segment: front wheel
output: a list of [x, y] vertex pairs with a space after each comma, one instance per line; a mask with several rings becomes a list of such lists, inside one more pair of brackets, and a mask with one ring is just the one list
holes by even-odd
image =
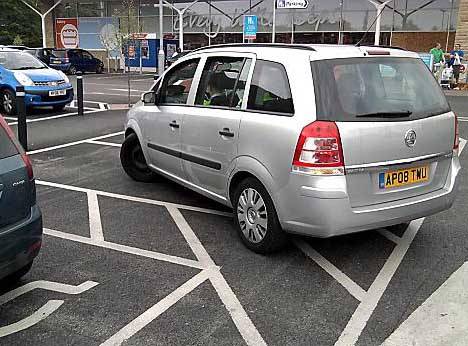
[[16, 98], [15, 93], [10, 90], [6, 89], [0, 92], [1, 104], [1, 109], [4, 113], [4, 114], [8, 116], [15, 115], [16, 113]]
[[144, 182], [150, 182], [155, 181], [156, 175], [148, 166], [145, 159], [140, 143], [136, 134], [132, 133], [126, 137], [122, 145], [120, 153], [120, 157], [122, 166], [125, 172], [133, 179], [137, 181]]
[[262, 254], [271, 253], [279, 250], [283, 248], [287, 241], [287, 237], [282, 229], [272, 200], [264, 186], [256, 178], [247, 178], [241, 182], [235, 191], [233, 200], [234, 212], [234, 217], [239, 236], [245, 245], [254, 252]]
[[29, 272], [32, 267], [33, 261], [31, 261], [23, 267], [8, 276], [4, 279], [2, 280], [8, 283], [12, 283], [12, 284], [17, 282], [24, 276]]

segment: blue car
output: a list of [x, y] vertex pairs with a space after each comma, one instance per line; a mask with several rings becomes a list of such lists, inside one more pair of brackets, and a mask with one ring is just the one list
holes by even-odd
[[39, 252], [42, 242], [42, 217], [41, 212], [36, 202], [36, 191], [33, 171], [30, 160], [16, 140], [13, 133], [0, 114], [0, 245], [0, 280], [17, 280], [29, 271], [35, 258]]
[[23, 85], [26, 93], [25, 99], [26, 107], [31, 108], [42, 106], [52, 106], [55, 111], [61, 110], [72, 101], [74, 96], [73, 87], [68, 78], [63, 72], [50, 68], [38, 59], [27, 52], [5, 48], [0, 50], [0, 111], [7, 115], [12, 115], [16, 114], [16, 102], [15, 91], [17, 86]]

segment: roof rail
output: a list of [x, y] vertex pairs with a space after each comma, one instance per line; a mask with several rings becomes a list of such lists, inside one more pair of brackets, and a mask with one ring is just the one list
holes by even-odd
[[364, 44], [356, 47], [367, 47], [384, 48], [393, 49], [407, 51], [407, 49], [398, 46], [384, 45], [370, 45]]
[[270, 43], [232, 43], [230, 44], [223, 44], [207, 46], [195, 49], [192, 52], [202, 51], [205, 50], [217, 48], [225, 48], [246, 47], [244, 48], [253, 47], [276, 48], [288, 48], [305, 50], [312, 51], [317, 51], [313, 47], [305, 45], [295, 44]]

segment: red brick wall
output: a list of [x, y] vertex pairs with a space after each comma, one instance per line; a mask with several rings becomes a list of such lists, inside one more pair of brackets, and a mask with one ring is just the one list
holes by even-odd
[[[441, 32], [394, 32], [392, 38], [392, 45], [401, 47], [412, 51], [421, 52], [428, 52], [435, 44], [437, 42], [441, 43], [443, 51], [445, 51], [447, 37], [447, 33]], [[455, 37], [455, 33], [451, 32], [449, 37], [449, 41], [448, 50], [453, 49]]]

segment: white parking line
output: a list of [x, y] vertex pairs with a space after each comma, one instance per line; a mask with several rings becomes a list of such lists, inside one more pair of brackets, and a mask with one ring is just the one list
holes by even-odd
[[92, 144], [107, 146], [119, 147], [119, 149], [122, 145], [123, 144], [109, 142], [101, 141], [90, 140], [85, 143]]
[[98, 241], [104, 241], [100, 211], [97, 194], [95, 192], [87, 191], [88, 204], [89, 226], [91, 239]]
[[382, 296], [399, 266], [408, 249], [421, 226], [425, 218], [422, 218], [411, 222], [400, 241], [396, 246], [380, 271], [376, 278], [367, 292], [366, 297], [359, 305], [345, 327], [334, 346], [346, 346], [355, 345], [358, 339], [368, 322]]
[[[73, 116], [77, 116], [79, 112], [71, 112], [73, 113], [68, 113], [51, 116], [47, 117], [43, 117], [34, 119], [27, 119], [26, 122], [28, 123], [32, 123], [44, 121], [54, 119], [63, 118]], [[100, 112], [104, 111], [102, 110], [98, 110], [94, 109], [96, 110], [89, 110], [84, 112], [84, 114], [88, 114]], [[15, 122], [9, 123], [7, 124], [10, 126], [17, 125], [18, 123], [16, 120]]]
[[354, 297], [361, 302], [366, 295], [366, 291], [363, 289], [356, 283], [329, 261], [320, 254], [307, 243], [305, 241], [296, 239], [294, 242], [297, 247], [305, 254], [320, 266], [324, 270], [330, 275], [339, 283]]
[[97, 195], [120, 199], [136, 202], [144, 203], [148, 204], [161, 206], [170, 208], [174, 208], [204, 213], [229, 217], [233, 217], [231, 213], [219, 211], [211, 209], [204, 208], [185, 205], [144, 198], [125, 195], [103, 191], [77, 187], [70, 185], [61, 184], [44, 181], [40, 180], [36, 180], [36, 184], [46, 186], [64, 189], [72, 191], [82, 192], [86, 193], [91, 192], [96, 193]]
[[115, 136], [124, 134], [124, 131], [119, 131], [121, 132], [117, 132], [105, 135], [95, 137], [77, 141], [63, 144], [45, 148], [31, 151], [28, 152], [28, 155], [31, 155], [59, 149], [82, 144], [86, 144], [88, 141], [97, 140], [113, 137]]
[[98, 241], [85, 237], [69, 233], [57, 231], [52, 229], [44, 228], [43, 233], [47, 235], [72, 241], [102, 248], [110, 249], [116, 251], [153, 259], [161, 261], [185, 266], [200, 269], [206, 269], [206, 266], [197, 261], [180, 257], [137, 248], [119, 244], [105, 241]]
[[166, 311], [184, 297], [191, 292], [201, 284], [207, 280], [210, 274], [208, 270], [204, 270], [193, 277], [150, 308], [136, 318], [103, 343], [100, 345], [103, 346], [120, 345], [146, 326]]
[[40, 280], [26, 284], [6, 293], [0, 297], [0, 306], [5, 304], [13, 300], [22, 295], [37, 289], [41, 289], [51, 291], [73, 295], [77, 295], [82, 293], [98, 285], [98, 283], [91, 281], [87, 281], [79, 285], [72, 285], [60, 283], [49, 281]]
[[33, 326], [46, 318], [60, 307], [64, 302], [63, 300], [49, 300], [46, 304], [36, 311], [31, 315], [19, 321], [0, 328], [0, 338], [8, 335], [13, 334], [26, 329]]
[[402, 239], [393, 233], [385, 229], [381, 229], [377, 231], [381, 234], [381, 235], [385, 237], [389, 240], [396, 244], [399, 244], [401, 240]]
[[[223, 276], [219, 271], [210, 275], [210, 281], [221, 299], [237, 328], [247, 345], [267, 345], [244, 309], [236, 296]], [[214, 262], [196, 235], [179, 210], [173, 207], [167, 207], [174, 221], [177, 225], [187, 242], [199, 261], [210, 266], [215, 266]]]

